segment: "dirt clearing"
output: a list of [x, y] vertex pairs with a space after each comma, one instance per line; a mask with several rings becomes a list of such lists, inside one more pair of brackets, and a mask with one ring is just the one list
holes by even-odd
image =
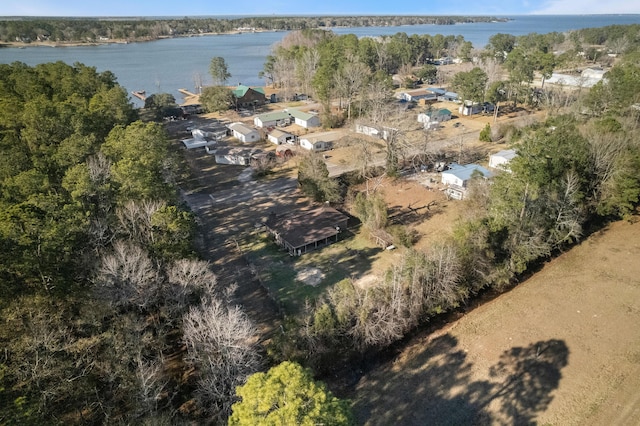
[[393, 361], [372, 371], [362, 378], [351, 396], [359, 423], [371, 425], [388, 424], [416, 425], [433, 424], [553, 424], [561, 425], [610, 424], [618, 425], [639, 424], [640, 414], [640, 310], [640, 224], [617, 222], [551, 262], [533, 277], [511, 291], [476, 309], [437, 333], [418, 337]]

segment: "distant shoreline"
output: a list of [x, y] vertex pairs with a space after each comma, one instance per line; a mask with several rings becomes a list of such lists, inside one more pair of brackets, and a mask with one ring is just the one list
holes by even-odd
[[225, 32], [211, 32], [196, 34], [169, 36], [161, 36], [154, 38], [149, 38], [133, 40], [121, 39], [114, 39], [94, 41], [64, 41], [60, 42], [52, 41], [10, 42], [0, 42], [0, 48], [15, 48], [38, 47], [46, 47], [59, 48], [70, 47], [93, 46], [109, 45], [116, 44], [124, 44], [143, 43], [171, 39], [186, 38], [225, 35], [233, 35], [257, 33], [276, 32], [287, 32], [291, 30], [272, 30], [256, 29], [251, 31], [237, 31], [237, 30]]

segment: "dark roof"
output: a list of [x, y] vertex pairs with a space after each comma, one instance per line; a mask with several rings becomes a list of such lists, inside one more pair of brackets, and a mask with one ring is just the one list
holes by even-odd
[[281, 239], [285, 241], [294, 248], [302, 247], [306, 245], [332, 237], [338, 234], [341, 227], [345, 227], [348, 217], [342, 213], [330, 207], [323, 207], [303, 212], [295, 212], [278, 216], [274, 214], [270, 215], [265, 225], [274, 233], [278, 233]]

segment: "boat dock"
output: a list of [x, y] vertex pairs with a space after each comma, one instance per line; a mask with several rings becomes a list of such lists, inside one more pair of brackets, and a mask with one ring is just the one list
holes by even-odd
[[132, 91], [132, 95], [141, 100], [144, 101], [146, 100], [146, 91]]

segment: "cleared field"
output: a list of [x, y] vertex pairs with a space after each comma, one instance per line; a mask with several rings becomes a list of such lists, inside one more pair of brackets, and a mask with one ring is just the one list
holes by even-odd
[[623, 425], [640, 424], [640, 230], [640, 224], [619, 222], [590, 237], [580, 245], [549, 263], [537, 274], [511, 291], [476, 309], [437, 333], [416, 338], [393, 362], [380, 366], [363, 377], [350, 395], [359, 423], [368, 425], [485, 424]]

